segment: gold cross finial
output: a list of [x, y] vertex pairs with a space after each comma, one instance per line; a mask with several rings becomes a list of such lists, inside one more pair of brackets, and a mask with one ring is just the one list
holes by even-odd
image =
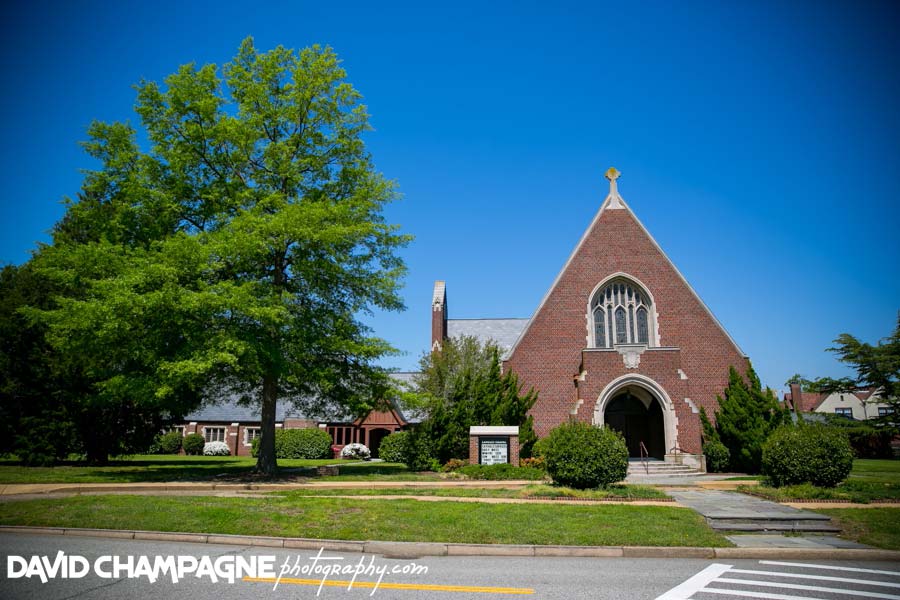
[[608, 180], [612, 182], [618, 179], [620, 173], [615, 167], [611, 167], [606, 171], [605, 176]]

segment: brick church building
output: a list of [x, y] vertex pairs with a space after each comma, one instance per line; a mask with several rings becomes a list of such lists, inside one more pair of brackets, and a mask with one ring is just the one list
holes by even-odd
[[651, 457], [702, 466], [699, 409], [702, 405], [711, 417], [716, 409], [716, 397], [726, 387], [730, 365], [744, 373], [748, 359], [617, 192], [618, 171], [610, 169], [605, 173], [611, 187], [607, 197], [530, 319], [448, 319], [447, 288], [442, 280], [435, 283], [432, 307], [432, 350], [439, 349], [446, 338], [465, 334], [496, 341], [503, 350], [503, 370], [510, 369], [518, 375], [524, 390], [534, 388], [540, 394], [532, 410], [536, 432], [541, 437], [568, 418], [611, 427], [623, 433], [631, 456], [639, 457], [643, 449]]

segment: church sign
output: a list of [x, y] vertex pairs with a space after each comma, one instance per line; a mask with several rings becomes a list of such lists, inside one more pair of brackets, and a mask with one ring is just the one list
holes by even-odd
[[505, 464], [509, 462], [509, 437], [490, 438], [483, 437], [479, 439], [479, 463], [487, 465], [498, 464]]
[[470, 431], [470, 462], [484, 465], [501, 464], [511, 464], [518, 465], [518, 426], [471, 426]]

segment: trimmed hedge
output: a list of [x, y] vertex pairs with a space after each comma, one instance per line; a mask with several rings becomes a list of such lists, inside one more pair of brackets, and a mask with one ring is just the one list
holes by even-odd
[[379, 457], [386, 462], [407, 463], [408, 459], [409, 433], [405, 431], [399, 431], [391, 434], [383, 438], [379, 447]]
[[[301, 429], [275, 429], [275, 445], [276, 459], [326, 459], [332, 457], [331, 447], [332, 443], [332, 438], [326, 431], [318, 428], [305, 428]], [[259, 438], [255, 438], [251, 443], [251, 456], [258, 457]]]
[[818, 424], [802, 424], [798, 426], [788, 425], [780, 427], [773, 432], [763, 446], [762, 471], [775, 487], [808, 483], [822, 487], [835, 487], [849, 476], [853, 461], [853, 452], [846, 433], [837, 428]]
[[725, 472], [728, 470], [730, 461], [730, 452], [724, 444], [717, 440], [713, 440], [705, 443], [702, 448], [706, 459], [706, 467], [708, 472]]
[[182, 446], [186, 455], [193, 455], [197, 456], [202, 455], [205, 444], [204, 436], [195, 432], [184, 437], [182, 442]]
[[541, 480], [546, 476], [543, 470], [531, 467], [521, 467], [508, 464], [498, 464], [490, 465], [473, 464], [457, 468], [454, 472], [464, 475], [470, 479], [479, 480]]
[[561, 425], [553, 429], [540, 448], [545, 458], [547, 471], [557, 484], [578, 489], [587, 489], [616, 483], [625, 479], [628, 465], [628, 452], [624, 439], [621, 434], [609, 428], [602, 428], [580, 422], [569, 422]]

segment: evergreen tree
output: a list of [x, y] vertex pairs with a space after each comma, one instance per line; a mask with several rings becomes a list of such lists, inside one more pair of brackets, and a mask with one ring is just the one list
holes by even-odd
[[779, 406], [775, 396], [771, 389], [762, 389], [760, 381], [751, 365], [747, 370], [746, 378], [741, 376], [734, 367], [730, 368], [728, 385], [724, 392], [724, 397], [717, 397], [719, 409], [716, 413], [716, 428], [722, 443], [729, 449], [732, 470], [749, 473], [759, 473], [761, 466], [762, 446], [770, 433], [781, 424], [790, 420], [790, 412]]
[[704, 407], [700, 406], [700, 416], [702, 431], [702, 443], [713, 442], [721, 442], [719, 435], [716, 429], [710, 421]]
[[527, 414], [536, 401], [538, 395], [533, 389], [522, 395], [517, 376], [511, 372], [501, 373], [500, 349], [492, 342], [481, 344], [475, 337], [463, 336], [446, 340], [440, 352], [434, 352], [423, 357], [420, 363], [421, 372], [416, 382], [424, 400], [427, 417], [419, 426], [417, 434], [429, 437], [432, 441], [430, 448], [434, 457], [442, 463], [452, 458], [467, 459], [469, 448], [469, 427], [481, 425], [511, 425], [519, 427], [520, 457], [529, 457], [536, 438], [533, 426], [533, 417]]

